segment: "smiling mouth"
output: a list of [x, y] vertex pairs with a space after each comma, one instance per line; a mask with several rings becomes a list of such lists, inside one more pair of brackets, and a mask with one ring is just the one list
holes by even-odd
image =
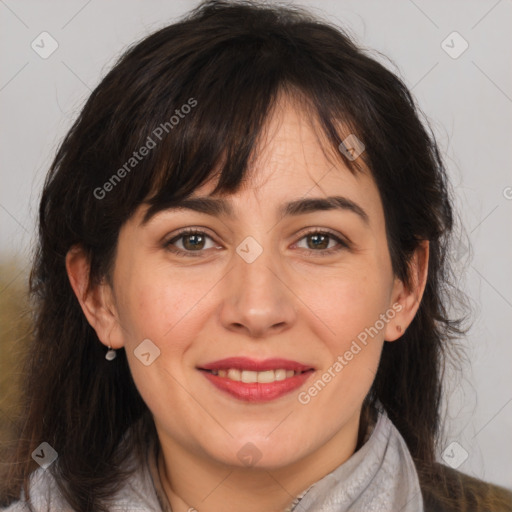
[[254, 383], [260, 383], [265, 384], [288, 379], [301, 374], [315, 371], [312, 369], [298, 371], [282, 369], [269, 370], [261, 371], [243, 370], [235, 368], [225, 369], [211, 370], [200, 368], [198, 369], [219, 377], [228, 379], [236, 382], [240, 382], [249, 384]]

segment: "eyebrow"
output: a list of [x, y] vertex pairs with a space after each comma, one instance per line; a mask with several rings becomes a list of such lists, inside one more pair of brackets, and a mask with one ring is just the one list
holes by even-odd
[[[339, 196], [331, 196], [319, 198], [308, 198], [295, 200], [284, 204], [279, 207], [278, 212], [279, 216], [296, 216], [311, 213], [318, 211], [335, 210], [349, 211], [359, 216], [365, 224], [369, 225], [369, 217], [363, 208], [353, 201], [345, 197]], [[219, 198], [203, 197], [188, 197], [170, 205], [163, 205], [155, 210], [149, 209], [141, 222], [142, 226], [147, 223], [159, 212], [164, 211], [186, 209], [214, 216], [220, 216], [233, 217], [235, 216], [232, 206], [227, 200]]]

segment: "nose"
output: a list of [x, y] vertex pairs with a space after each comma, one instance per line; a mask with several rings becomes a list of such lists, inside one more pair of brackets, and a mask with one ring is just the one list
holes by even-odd
[[257, 338], [279, 333], [288, 329], [293, 325], [296, 317], [296, 308], [294, 308], [294, 295], [287, 286], [284, 274], [280, 268], [275, 256], [269, 250], [265, 250], [253, 261], [249, 263], [235, 253], [233, 261], [234, 266], [225, 279], [222, 303], [220, 310], [220, 319], [223, 326], [228, 330]]

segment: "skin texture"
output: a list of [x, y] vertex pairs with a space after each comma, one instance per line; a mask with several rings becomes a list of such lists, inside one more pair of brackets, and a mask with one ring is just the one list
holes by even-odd
[[[282, 97], [267, 122], [258, 155], [250, 169], [250, 178], [238, 193], [226, 196], [235, 211], [234, 217], [218, 217], [186, 210], [162, 211], [143, 227], [139, 225], [147, 205], [142, 205], [120, 230], [112, 290], [106, 282], [85, 294], [89, 264], [78, 246], [69, 251], [66, 261], [69, 278], [86, 316], [102, 343], [117, 349], [124, 346], [135, 383], [153, 415], [163, 454], [159, 472], [173, 511], [187, 511], [191, 506], [201, 511], [283, 511], [298, 493], [339, 466], [355, 452], [361, 405], [372, 384], [384, 342], [398, 339], [413, 319], [424, 291], [428, 260], [428, 241], [417, 250], [411, 263], [413, 284], [409, 290], [393, 275], [385, 231], [384, 213], [378, 190], [369, 172], [353, 175], [338, 159], [330, 158], [313, 119], [288, 98]], [[228, 356], [245, 356], [261, 359], [282, 356], [317, 368], [302, 388], [268, 403], [245, 403], [216, 389], [196, 367]], [[307, 405], [298, 402], [298, 393], [308, 388], [348, 349], [355, 338], [395, 304], [401, 309]], [[350, 210], [318, 211], [297, 216], [279, 217], [276, 209], [287, 200], [341, 195], [357, 203], [368, 214], [368, 224]], [[194, 252], [191, 256], [174, 254], [164, 245], [186, 227], [194, 227], [208, 235], [196, 250], [188, 236], [174, 241], [174, 248]], [[142, 364], [133, 353], [143, 339], [149, 339], [160, 349], [160, 355], [149, 367]], [[247, 263], [235, 250], [247, 236], [253, 237], [264, 250], [253, 263]], [[236, 454], [248, 442], [256, 446], [260, 457], [255, 466], [245, 467]], [[350, 242], [347, 249], [331, 237], [320, 243], [305, 235], [327, 230]], [[214, 187], [212, 180], [194, 192], [194, 196], [206, 196]], [[320, 256], [333, 247], [341, 250]]]

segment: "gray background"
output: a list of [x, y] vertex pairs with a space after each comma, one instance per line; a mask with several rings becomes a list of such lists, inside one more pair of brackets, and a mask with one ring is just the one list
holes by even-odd
[[[511, 164], [512, 100], [511, 37], [512, 7], [511, 0], [447, 1], [438, 0], [356, 1], [303, 0], [300, 5], [308, 6], [316, 13], [347, 28], [364, 47], [376, 49], [392, 60], [375, 55], [380, 62], [399, 74], [410, 88], [432, 125], [446, 159], [465, 233], [457, 249], [459, 286], [470, 296], [475, 315], [472, 329], [464, 342], [470, 362], [465, 364], [463, 377], [449, 370], [445, 438], [438, 455], [462, 471], [512, 488], [512, 345], [510, 337], [512, 310], [512, 251], [511, 235], [512, 185]], [[55, 150], [90, 93], [127, 45], [172, 21], [196, 5], [196, 1], [46, 1], [0, 0], [0, 43], [1, 53], [0, 106], [2, 119], [0, 213], [1, 258], [16, 256], [28, 268], [40, 190]], [[40, 57], [30, 45], [44, 30], [51, 34], [60, 46], [47, 60]], [[450, 57], [440, 44], [456, 30], [470, 46], [457, 59]], [[458, 53], [463, 41], [452, 36], [445, 44]], [[23, 273], [13, 276], [13, 280], [25, 278]]]

